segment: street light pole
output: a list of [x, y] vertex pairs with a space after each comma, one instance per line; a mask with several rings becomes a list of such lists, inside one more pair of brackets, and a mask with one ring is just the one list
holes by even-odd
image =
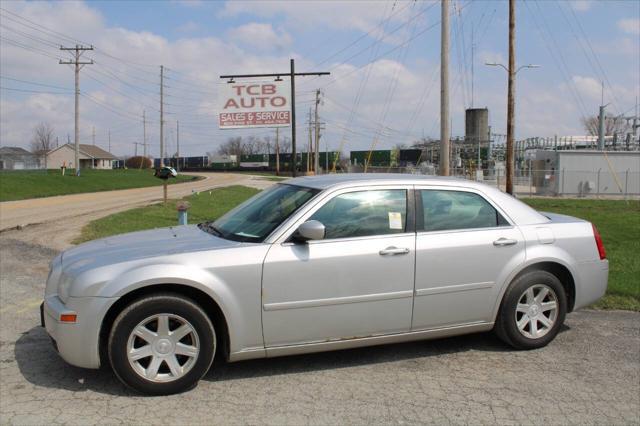
[[[499, 63], [485, 63], [485, 65], [502, 67], [508, 74], [508, 94], [507, 117], [507, 131], [506, 154], [506, 192], [513, 195], [514, 156], [515, 117], [515, 80], [519, 71], [525, 68], [539, 68], [539, 65], [529, 64], [521, 66], [514, 70], [515, 66], [515, 59], [512, 55], [513, 44], [510, 36], [510, 49], [509, 68]], [[511, 12], [516, 13], [512, 8], [512, 0], [510, 0], [510, 35], [513, 28], [511, 18]]]

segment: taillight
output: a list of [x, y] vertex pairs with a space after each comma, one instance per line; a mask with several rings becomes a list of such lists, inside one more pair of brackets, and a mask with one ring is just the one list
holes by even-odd
[[606, 253], [605, 248], [600, 235], [595, 225], [592, 224], [592, 226], [596, 243], [599, 254], [600, 259], [602, 260], [606, 259]]

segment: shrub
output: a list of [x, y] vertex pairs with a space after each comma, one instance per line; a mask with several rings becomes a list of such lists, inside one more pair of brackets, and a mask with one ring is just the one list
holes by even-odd
[[147, 169], [152, 167], [152, 162], [149, 158], [142, 156], [135, 156], [127, 159], [125, 163], [126, 167], [132, 169]]

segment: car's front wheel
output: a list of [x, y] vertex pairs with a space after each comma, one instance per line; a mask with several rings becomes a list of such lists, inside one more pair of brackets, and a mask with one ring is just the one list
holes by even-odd
[[211, 366], [216, 351], [216, 335], [213, 325], [202, 308], [189, 299], [173, 294], [150, 295], [136, 301], [123, 310], [114, 321], [108, 344], [109, 359], [113, 369], [120, 380], [128, 386], [143, 393], [158, 395], [178, 393], [193, 388]]
[[495, 329], [499, 337], [508, 344], [518, 349], [535, 349], [545, 346], [556, 337], [564, 321], [567, 309], [567, 303], [564, 288], [556, 276], [546, 271], [531, 271], [519, 277], [511, 283], [504, 295]]

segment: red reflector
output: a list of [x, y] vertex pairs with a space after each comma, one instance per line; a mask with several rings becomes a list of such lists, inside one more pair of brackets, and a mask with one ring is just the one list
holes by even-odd
[[77, 314], [61, 314], [60, 317], [60, 322], [62, 322], [75, 323], [77, 319]]
[[595, 225], [592, 224], [592, 226], [596, 243], [599, 254], [600, 259], [602, 260], [606, 259], [606, 253], [605, 248], [600, 235]]

